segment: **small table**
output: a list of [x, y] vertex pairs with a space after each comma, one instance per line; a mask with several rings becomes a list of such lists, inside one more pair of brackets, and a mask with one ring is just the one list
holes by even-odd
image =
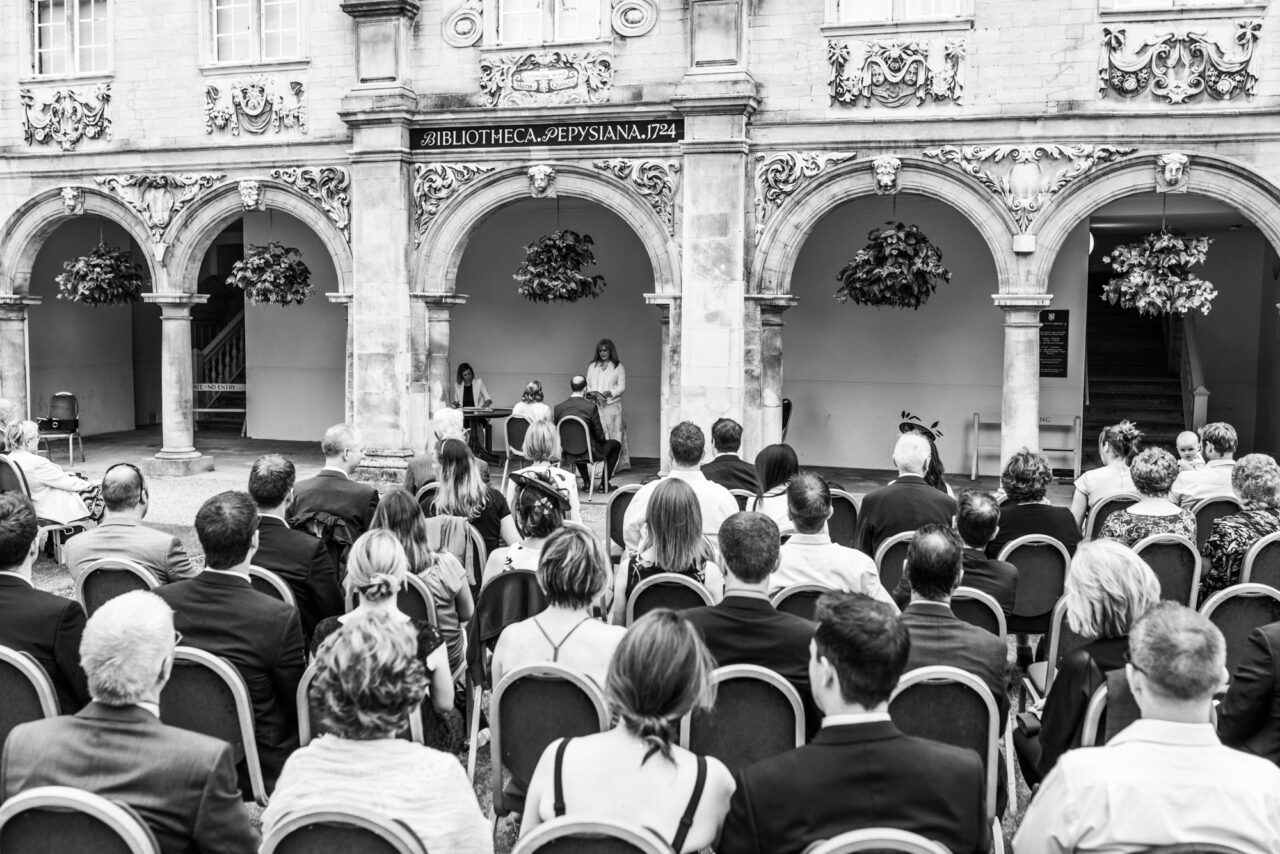
[[490, 420], [497, 418], [508, 418], [512, 413], [512, 408], [497, 408], [463, 407], [462, 411], [464, 418], [464, 425], [470, 430], [469, 437], [469, 444], [473, 451], [488, 462], [495, 462], [498, 458], [492, 453], [491, 442], [491, 430], [486, 429]]

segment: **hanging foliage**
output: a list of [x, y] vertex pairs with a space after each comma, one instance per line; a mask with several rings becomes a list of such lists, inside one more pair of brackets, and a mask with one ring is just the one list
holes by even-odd
[[884, 227], [872, 230], [868, 236], [869, 242], [835, 276], [841, 285], [834, 295], [838, 301], [873, 306], [917, 309], [927, 301], [940, 283], [949, 282], [951, 274], [941, 263], [941, 252], [916, 225], [887, 222]]
[[1118, 275], [1105, 284], [1102, 298], [1123, 308], [1135, 308], [1143, 315], [1175, 314], [1182, 315], [1194, 309], [1208, 315], [1217, 292], [1213, 284], [1198, 277], [1190, 268], [1205, 262], [1211, 239], [1206, 236], [1191, 237], [1162, 230], [1143, 237], [1140, 242], [1119, 246], [1103, 259]]
[[231, 274], [226, 281], [227, 285], [243, 289], [253, 304], [275, 303], [284, 306], [294, 303], [301, 304], [312, 294], [314, 287], [310, 281], [310, 270], [302, 260], [301, 252], [297, 248], [283, 246], [273, 240], [265, 246], [251, 245], [244, 258], [234, 264]]
[[574, 231], [566, 229], [543, 236], [525, 248], [525, 257], [513, 277], [519, 284], [518, 293], [526, 299], [536, 302], [575, 302], [581, 299], [598, 297], [606, 286], [605, 278], [599, 274], [588, 276], [582, 272], [583, 268], [597, 263], [592, 249], [593, 241], [589, 235], [580, 235]]
[[93, 305], [117, 306], [139, 301], [146, 279], [143, 269], [134, 262], [130, 253], [117, 247], [108, 247], [101, 243], [87, 255], [63, 263], [63, 271], [55, 279], [59, 289], [58, 298]]

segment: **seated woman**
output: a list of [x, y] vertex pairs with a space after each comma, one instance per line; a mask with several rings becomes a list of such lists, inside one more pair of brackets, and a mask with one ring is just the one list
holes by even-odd
[[1160, 599], [1160, 585], [1151, 568], [1130, 549], [1110, 539], [1081, 543], [1067, 576], [1064, 591], [1069, 627], [1090, 641], [1063, 657], [1041, 710], [1041, 728], [1038, 736], [1028, 736], [1018, 729], [1014, 733], [1014, 743], [1023, 775], [1029, 785], [1035, 785], [1049, 772], [1063, 753], [1080, 745], [1083, 720], [1091, 695], [1103, 683], [1107, 672], [1123, 668], [1128, 647], [1128, 634], [1135, 621]]
[[1143, 435], [1132, 422], [1125, 420], [1116, 425], [1104, 428], [1100, 433], [1098, 443], [1099, 453], [1104, 465], [1084, 473], [1075, 482], [1075, 491], [1071, 509], [1078, 526], [1083, 527], [1089, 511], [1103, 499], [1119, 493], [1130, 493], [1136, 490], [1129, 471], [1130, 463], [1136, 454]]
[[789, 533], [795, 530], [789, 516], [786, 490], [790, 479], [799, 472], [798, 458], [793, 448], [786, 444], [776, 444], [765, 447], [758, 453], [755, 460], [758, 488], [756, 497], [748, 509], [768, 515], [778, 526], [781, 533]]
[[[528, 475], [537, 472], [550, 476], [558, 490], [567, 497], [570, 506], [567, 519], [576, 522], [581, 521], [577, 479], [574, 474], [555, 465], [561, 458], [561, 448], [558, 432], [553, 424], [548, 421], [534, 421], [526, 434], [523, 450], [531, 465], [518, 470], [515, 474]], [[505, 497], [510, 506], [515, 503], [515, 481], [508, 481]]]
[[[418, 453], [410, 460], [406, 473], [404, 489], [416, 497], [418, 491], [424, 486], [437, 480], [438, 457], [440, 446], [446, 439], [456, 439], [468, 444], [469, 438], [463, 413], [459, 409], [444, 408], [436, 411], [432, 418], [433, 438], [429, 440], [423, 452]], [[483, 460], [477, 460], [480, 470], [482, 480], [487, 486], [490, 482], [489, 464]]]
[[663, 609], [645, 615], [625, 635], [609, 668], [604, 692], [617, 723], [609, 732], [553, 741], [543, 753], [531, 781], [521, 828], [522, 835], [560, 815], [605, 819], [641, 825], [668, 841], [674, 854], [704, 850], [716, 841], [736, 785], [721, 761], [696, 755], [673, 743], [679, 719], [691, 711], [712, 708], [715, 692], [709, 677], [715, 666], [696, 629], [675, 612]]
[[704, 535], [701, 508], [692, 487], [677, 478], [666, 478], [654, 489], [646, 508], [645, 520], [638, 552], [627, 551], [615, 574], [611, 620], [618, 625], [624, 623], [628, 596], [641, 581], [658, 573], [670, 572], [685, 575], [704, 585], [716, 603], [723, 597], [724, 577], [717, 564], [718, 554], [714, 544]]
[[537, 380], [532, 380], [526, 386], [521, 396], [521, 400], [512, 407], [511, 415], [528, 419], [532, 423], [540, 420], [550, 422], [552, 418], [552, 410], [550, 406], [544, 403], [544, 396], [541, 383]]
[[1054, 480], [1049, 460], [1043, 455], [1023, 448], [1009, 458], [1001, 474], [1001, 487], [1006, 497], [1000, 507], [998, 529], [994, 539], [986, 546], [987, 557], [994, 559], [1009, 542], [1027, 535], [1040, 535], [1052, 537], [1061, 542], [1072, 555], [1083, 536], [1069, 508], [1052, 506], [1046, 496], [1047, 490]]
[[1108, 516], [1099, 536], [1117, 540], [1131, 547], [1148, 536], [1167, 533], [1185, 537], [1194, 543], [1196, 539], [1196, 518], [1190, 509], [1182, 509], [1168, 498], [1171, 487], [1179, 472], [1177, 462], [1171, 454], [1159, 448], [1150, 448], [1137, 455], [1131, 464], [1130, 471], [1135, 487], [1143, 499]]
[[535, 617], [507, 626], [499, 638], [492, 661], [493, 680], [496, 685], [506, 673], [523, 666], [548, 662], [559, 663], [585, 674], [599, 685], [603, 685], [610, 661], [625, 631], [622, 627], [608, 625], [592, 616], [592, 606], [607, 587], [609, 562], [606, 553], [594, 535], [581, 527], [563, 527], [552, 534], [543, 546], [537, 570], [539, 584], [547, 598], [547, 609]]
[[412, 628], [417, 638], [418, 657], [423, 661], [430, 684], [431, 707], [422, 709], [428, 745], [455, 752], [462, 741], [463, 723], [454, 706], [454, 686], [446, 647], [438, 630], [427, 622], [413, 621], [397, 607], [397, 597], [409, 572], [409, 562], [395, 535], [386, 530], [374, 529], [360, 536], [350, 549], [344, 586], [349, 594], [359, 598], [355, 608], [346, 614], [324, 618], [317, 624], [312, 642], [313, 654], [328, 637], [373, 615]]
[[465, 443], [457, 439], [446, 439], [440, 446], [437, 464], [439, 487], [432, 502], [426, 510], [428, 516], [440, 515], [457, 516], [467, 519], [483, 538], [487, 552], [491, 552], [504, 543], [511, 546], [521, 541], [506, 501], [500, 492], [485, 484], [481, 476], [479, 463]]
[[405, 622], [388, 613], [369, 613], [332, 634], [320, 647], [314, 660], [318, 672], [310, 687], [310, 698], [328, 732], [293, 753], [286, 762], [261, 823], [265, 836], [300, 810], [336, 803], [387, 822], [398, 821], [412, 830], [430, 851], [493, 854], [491, 831], [456, 756], [396, 737], [407, 725], [411, 711], [425, 700], [428, 681], [418, 654], [419, 639]]
[[1237, 461], [1232, 473], [1232, 488], [1245, 507], [1241, 512], [1216, 519], [1203, 551], [1211, 563], [1201, 580], [1199, 602], [1203, 603], [1213, 593], [1240, 582], [1244, 556], [1258, 540], [1280, 530], [1280, 467], [1272, 457], [1264, 454], [1250, 454]]
[[492, 577], [513, 569], [536, 570], [545, 539], [561, 527], [570, 504], [549, 475], [541, 472], [532, 472], [526, 475], [518, 474], [511, 475], [515, 489], [514, 514], [517, 528], [524, 540], [511, 547], [497, 549], [490, 553], [483, 574], [483, 583]]
[[89, 519], [90, 511], [81, 495], [94, 487], [90, 482], [63, 471], [57, 464], [36, 454], [39, 438], [39, 430], [35, 421], [21, 420], [7, 425], [8, 459], [20, 468], [28, 484], [37, 517], [42, 520], [62, 524]]

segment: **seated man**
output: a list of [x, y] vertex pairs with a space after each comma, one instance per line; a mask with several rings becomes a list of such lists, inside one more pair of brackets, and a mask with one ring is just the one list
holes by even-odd
[[[258, 544], [257, 510], [248, 494], [228, 490], [207, 500], [196, 515], [195, 528], [206, 558], [207, 568], [193, 579], [164, 586], [155, 591], [174, 609], [176, 629], [184, 636], [184, 644], [226, 658], [244, 677], [253, 706], [255, 736], [268, 792], [272, 789], [287, 756], [297, 747], [296, 690], [305, 666], [303, 638], [297, 609], [251, 587], [248, 571]], [[249, 791], [247, 769], [241, 766], [240, 788]]]
[[1012, 611], [1016, 596], [1018, 569], [1010, 563], [987, 557], [987, 547], [1000, 531], [1001, 507], [990, 494], [966, 491], [959, 496], [956, 528], [964, 544], [962, 585], [992, 595], [1007, 617]]
[[[585, 398], [587, 382], [584, 376], [576, 375], [571, 379], [571, 396], [558, 404], [553, 409], [553, 419], [556, 426], [564, 417], [573, 416], [582, 419], [588, 427], [588, 440], [591, 444], [592, 457], [598, 462], [603, 461], [602, 491], [609, 492], [613, 472], [618, 463], [621, 452], [621, 442], [606, 437], [598, 409], [595, 404]], [[572, 460], [583, 480], [584, 488], [589, 487], [592, 476], [585, 458]]]
[[1169, 499], [1185, 509], [1191, 509], [1204, 498], [1234, 495], [1231, 481], [1235, 463], [1234, 455], [1238, 446], [1238, 437], [1235, 428], [1224, 422], [1215, 422], [1204, 425], [1199, 432], [1203, 445], [1202, 454], [1206, 461], [1204, 466], [1179, 473], [1171, 488]]
[[716, 455], [712, 461], [700, 467], [707, 479], [728, 489], [741, 489], [754, 493], [758, 491], [756, 471], [754, 465], [741, 459], [738, 453], [741, 445], [742, 427], [737, 422], [727, 418], [720, 418], [711, 427], [712, 440]]
[[220, 740], [159, 722], [159, 697], [173, 666], [175, 635], [172, 611], [153, 592], [133, 591], [112, 599], [98, 609], [85, 627], [81, 654], [92, 702], [77, 714], [23, 724], [13, 730], [5, 744], [0, 787], [0, 801], [27, 790], [45, 786], [68, 786], [89, 791], [132, 808], [153, 831], [163, 854], [206, 852], [210, 854], [252, 854], [260, 842], [237, 789], [232, 746]]
[[71, 714], [88, 702], [88, 692], [78, 653], [86, 616], [77, 601], [35, 589], [32, 584], [32, 567], [36, 558], [38, 526], [33, 506], [25, 496], [12, 492], [0, 493], [0, 644], [30, 654], [51, 677], [62, 713]]
[[1280, 658], [1276, 655], [1280, 646], [1280, 621], [1255, 628], [1249, 634], [1242, 658], [1233, 674], [1229, 688], [1217, 711], [1217, 731], [1224, 744], [1268, 759], [1280, 766], [1280, 673]]
[[350, 479], [363, 458], [363, 442], [358, 432], [350, 425], [340, 424], [330, 427], [324, 434], [321, 445], [325, 458], [325, 465], [315, 477], [296, 483], [290, 514], [291, 521], [309, 512], [323, 512], [343, 520], [348, 525], [352, 540], [368, 530], [379, 500], [378, 493], [374, 486]]
[[940, 843], [955, 854], [985, 854], [989, 844], [982, 762], [973, 751], [902, 734], [888, 716], [888, 700], [908, 660], [910, 642], [905, 624], [889, 607], [861, 595], [828, 594], [819, 601], [817, 630], [811, 646], [810, 672], [815, 699], [826, 715], [821, 730], [809, 745], [762, 761], [740, 772], [717, 849], [718, 854], [799, 854], [815, 842], [861, 828], [894, 828], [913, 832]]
[[1143, 717], [1122, 730], [1106, 746], [1074, 750], [1063, 755], [1041, 785], [1013, 841], [1016, 854], [1134, 851], [1189, 841], [1220, 845], [1243, 854], [1273, 854], [1280, 849], [1280, 770], [1267, 760], [1222, 746], [1211, 724], [1213, 697], [1227, 679], [1224, 636], [1206, 617], [1176, 603], [1163, 600], [1146, 612], [1131, 629], [1126, 677]]
[[[706, 536], [713, 538], [717, 536], [721, 523], [738, 511], [737, 501], [725, 487], [713, 482], [701, 471], [700, 466], [705, 450], [705, 436], [700, 427], [685, 420], [671, 430], [669, 443], [672, 466], [666, 477], [682, 480], [690, 486], [697, 497], [702, 516], [703, 531]], [[660, 481], [656, 480], [644, 485], [635, 495], [624, 515], [623, 536], [626, 547], [634, 552], [639, 550], [649, 500]]]
[[864, 498], [859, 511], [855, 541], [856, 548], [873, 558], [883, 541], [896, 534], [914, 530], [929, 522], [951, 525], [956, 512], [956, 500], [926, 483], [924, 477], [932, 457], [932, 450], [928, 440], [915, 432], [899, 436], [892, 456], [900, 476], [886, 486], [869, 492]]
[[779, 569], [769, 578], [770, 592], [798, 584], [820, 584], [838, 591], [862, 593], [886, 603], [897, 613], [898, 607], [881, 584], [874, 562], [864, 553], [832, 542], [824, 526], [833, 513], [830, 488], [823, 478], [810, 472], [800, 472], [791, 479], [787, 488], [788, 511], [796, 531], [781, 548]]
[[104, 517], [96, 528], [77, 535], [67, 540], [64, 550], [65, 562], [73, 578], [77, 578], [90, 563], [106, 558], [121, 558], [136, 562], [151, 571], [162, 584], [192, 577], [198, 572], [191, 564], [180, 538], [141, 524], [149, 508], [149, 492], [142, 474], [136, 466], [124, 463], [111, 466], [103, 476], [101, 494], [105, 506]]

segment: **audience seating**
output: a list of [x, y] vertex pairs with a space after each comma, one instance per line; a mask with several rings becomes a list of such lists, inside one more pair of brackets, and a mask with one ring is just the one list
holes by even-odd
[[802, 699], [794, 687], [778, 673], [758, 665], [740, 664], [716, 668], [711, 679], [718, 688], [714, 710], [686, 715], [680, 722], [680, 745], [698, 754], [714, 757], [722, 761], [730, 771], [735, 773], [756, 762], [804, 745], [806, 738], [806, 722]]
[[249, 578], [251, 586], [256, 590], [284, 602], [292, 607], [297, 608], [296, 598], [292, 590], [288, 585], [279, 575], [272, 571], [261, 567], [249, 566]]
[[1023, 681], [1025, 703], [1029, 694], [1031, 699], [1038, 700], [1045, 698], [1055, 677], [1057, 668], [1063, 657], [1089, 641], [1071, 629], [1067, 615], [1065, 596], [1055, 605], [1051, 617], [1047, 641], [1047, 661], [1032, 663], [1026, 670], [1026, 676]]
[[[434, 599], [424, 581], [418, 576], [412, 573], [406, 576], [406, 582], [397, 595], [397, 608], [414, 620], [428, 622], [433, 626], [437, 626]], [[358, 592], [348, 591], [345, 596], [345, 608], [347, 612], [353, 611], [359, 600]]]
[[1251, 546], [1244, 556], [1240, 583], [1264, 584], [1280, 590], [1280, 532], [1264, 536]]
[[653, 832], [640, 826], [600, 820], [583, 820], [566, 816], [557, 818], [540, 825], [516, 843], [513, 854], [609, 854], [671, 854], [670, 846]]
[[650, 611], [660, 608], [680, 610], [714, 604], [711, 594], [701, 583], [687, 576], [676, 573], [658, 573], [643, 580], [633, 589], [626, 604], [626, 625], [630, 626], [639, 618]]
[[603, 693], [589, 678], [569, 668], [554, 663], [547, 663], [519, 668], [507, 674], [493, 690], [489, 715], [491, 731], [491, 777], [494, 814], [498, 817], [523, 810], [523, 797], [504, 793], [505, 775], [509, 773], [518, 780], [529, 781], [544, 750], [556, 739], [603, 732], [611, 726], [611, 719]]
[[874, 559], [881, 584], [890, 594], [895, 590], [902, 577], [903, 566], [910, 541], [914, 538], [914, 531], [907, 531], [892, 536], [884, 540], [877, 550]]
[[150, 570], [135, 561], [124, 558], [108, 558], [91, 562], [75, 581], [75, 598], [89, 617], [106, 602], [115, 597], [134, 590], [151, 590], [160, 586], [160, 582]]
[[799, 584], [783, 588], [775, 592], [771, 597], [771, 602], [777, 610], [814, 621], [817, 601], [824, 593], [835, 592], [832, 588], [817, 584]]
[[1152, 569], [1160, 582], [1162, 599], [1172, 600], [1194, 609], [1197, 603], [1202, 569], [1202, 556], [1193, 542], [1183, 537], [1170, 534], [1160, 534], [1147, 537], [1134, 544], [1133, 549]]
[[578, 463], [585, 460], [587, 465], [588, 483], [588, 499], [594, 496], [595, 474], [595, 466], [598, 462], [603, 468], [607, 463], [603, 460], [595, 460], [589, 426], [581, 417], [570, 415], [566, 415], [558, 421], [556, 425], [562, 448], [562, 466], [571, 472], [576, 472]]
[[828, 531], [832, 542], [851, 548], [856, 548], [855, 535], [858, 517], [858, 505], [853, 496], [844, 490], [832, 488], [831, 493], [832, 515], [828, 521]]
[[1227, 664], [1229, 672], [1234, 674], [1237, 665], [1241, 659], [1249, 633], [1255, 628], [1280, 620], [1280, 591], [1267, 585], [1252, 583], [1241, 583], [1216, 592], [1201, 606], [1200, 611], [1223, 632], [1226, 642]]
[[[299, 747], [305, 746], [314, 738], [327, 733], [309, 700], [310, 687], [318, 672], [317, 666], [313, 661], [305, 670], [300, 680], [295, 699], [297, 713], [299, 740]], [[408, 727], [399, 734], [400, 738], [421, 744], [425, 744], [424, 726], [421, 707], [417, 707], [410, 715]]]
[[522, 462], [529, 462], [528, 458], [523, 449], [526, 434], [531, 425], [530, 420], [524, 416], [512, 415], [506, 419], [504, 429], [506, 450], [501, 481], [500, 491], [504, 491], [513, 457]]
[[[610, 496], [607, 503], [604, 524], [604, 542], [609, 552], [612, 563], [617, 564], [626, 548], [623, 536], [625, 512], [642, 486], [639, 484], [627, 484], [616, 489]], [[613, 546], [617, 546], [618, 552], [614, 553]]]
[[430, 507], [436, 492], [439, 488], [439, 481], [434, 481], [419, 488], [415, 494], [415, 499], [419, 505], [430, 519]]
[[[37, 519], [38, 527], [38, 535], [48, 535], [53, 537], [55, 559], [59, 566], [63, 564], [62, 550], [65, 539], [74, 534], [85, 530], [87, 526], [79, 521], [65, 524], [55, 523], [45, 519]], [[32, 496], [29, 485], [22, 470], [5, 455], [0, 454], [0, 492], [19, 492], [30, 500]]]
[[160, 854], [160, 848], [151, 830], [131, 808], [87, 791], [65, 786], [47, 786], [31, 789], [9, 798], [0, 809], [0, 850], [17, 854], [54, 854], [58, 852], [92, 852], [96, 854]]
[[1065, 580], [1070, 564], [1070, 556], [1064, 545], [1054, 538], [1041, 535], [1026, 535], [1010, 542], [999, 552], [998, 559], [1011, 563], [1018, 569], [1018, 581], [1013, 609], [1007, 623], [1009, 631], [1020, 634], [1042, 634], [1048, 631], [1051, 613], [1063, 593]]
[[895, 852], [895, 854], [950, 854], [944, 846], [911, 832], [892, 828], [866, 828], [843, 833], [808, 849], [807, 854], [855, 854], [866, 851], [879, 852]]
[[[467, 578], [475, 594], [482, 577], [488, 554], [483, 537], [467, 519], [461, 516], [428, 516], [427, 521], [428, 542], [435, 549], [445, 551], [455, 557], [467, 571]], [[464, 547], [460, 553], [448, 548], [448, 543], [442, 529], [450, 520], [464, 525], [469, 542], [469, 547]], [[432, 488], [436, 484], [427, 484]]]
[[1196, 541], [1197, 551], [1202, 553], [1206, 542], [1212, 533], [1212, 523], [1219, 518], [1241, 512], [1243, 506], [1239, 499], [1232, 494], [1222, 496], [1212, 496], [1201, 500], [1194, 506], [1193, 511], [1196, 521]]
[[955, 616], [965, 622], [984, 629], [1001, 638], [1005, 637], [1007, 631], [1004, 613], [998, 602], [989, 594], [969, 587], [961, 586], [952, 591], [951, 608]]
[[49, 676], [34, 658], [27, 653], [0, 645], [0, 747], [14, 727], [26, 722], [58, 716], [59, 708], [56, 691]]
[[397, 820], [380, 819], [350, 810], [338, 804], [303, 809], [293, 813], [263, 839], [259, 854], [428, 854], [425, 845], [409, 827]]
[[164, 723], [208, 735], [230, 743], [234, 750], [236, 762], [245, 761], [254, 799], [265, 807], [267, 795], [255, 739], [252, 703], [244, 680], [234, 666], [220, 657], [196, 648], [180, 646], [175, 649], [175, 659], [170, 679], [163, 688], [160, 699], [160, 717]]
[[753, 500], [756, 496], [752, 491], [738, 488], [728, 489], [736, 500], [740, 512], [744, 512], [748, 510]]
[[1090, 747], [1108, 743], [1118, 733], [1141, 716], [1128, 684], [1125, 670], [1120, 669], [1106, 673], [1106, 681], [1095, 690], [1087, 706], [1081, 729], [1081, 747]]
[[1107, 517], [1115, 512], [1141, 500], [1141, 496], [1134, 492], [1124, 492], [1108, 496], [1093, 506], [1090, 510], [1084, 533], [1084, 540], [1091, 541], [1097, 538]]

